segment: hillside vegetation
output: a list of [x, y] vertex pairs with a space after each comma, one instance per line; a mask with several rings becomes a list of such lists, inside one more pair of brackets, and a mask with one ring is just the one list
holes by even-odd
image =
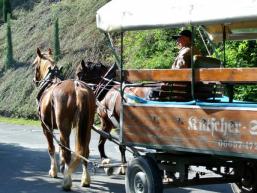
[[13, 46], [13, 52], [15, 63], [15, 67], [7, 71], [3, 71], [3, 59], [5, 43], [6, 24], [1, 25], [0, 30], [0, 114], [6, 116], [30, 118], [37, 118], [36, 112], [37, 110], [36, 98], [37, 90], [32, 82], [34, 71], [32, 63], [36, 55], [36, 48], [38, 47], [44, 50], [52, 46], [53, 32], [53, 24], [54, 18], [59, 17], [60, 36], [60, 40], [62, 56], [57, 65], [64, 67], [65, 77], [74, 78], [74, 70], [81, 59], [90, 60], [95, 62], [100, 61], [107, 64], [111, 62], [108, 57], [109, 55], [104, 36], [96, 29], [95, 18], [96, 10], [106, 3], [108, 0], [63, 0], [58, 3], [49, 3], [48, 0], [12, 0], [13, 16], [11, 23]]
[[[13, 10], [11, 23], [13, 44], [14, 67], [5, 72], [3, 69], [3, 59], [5, 45], [6, 25], [1, 23], [0, 30], [0, 115], [15, 117], [32, 118], [37, 118], [37, 112], [36, 95], [38, 91], [32, 82], [34, 70], [31, 65], [36, 55], [36, 48], [38, 47], [44, 50], [52, 46], [53, 34], [53, 24], [58, 16], [59, 21], [59, 29], [61, 53], [61, 58], [56, 65], [63, 66], [66, 78], [74, 78], [74, 72], [77, 65], [82, 59], [89, 60], [95, 62], [101, 62], [108, 65], [114, 62], [107, 40], [104, 36], [96, 27], [95, 18], [96, 10], [105, 4], [109, 0], [63, 0], [57, 3], [49, 3], [49, 0], [11, 0]], [[179, 29], [158, 29], [156, 30], [150, 30], [131, 32], [125, 33], [125, 38], [124, 40], [125, 48], [124, 52], [126, 67], [135, 69], [142, 68], [170, 68], [172, 62], [177, 53], [176, 42], [171, 39], [172, 35], [177, 34]], [[226, 67], [257, 67], [257, 40], [252, 41], [230, 42], [226, 42]], [[234, 87], [235, 95], [235, 99], [253, 101], [257, 101], [257, 86], [248, 86], [242, 85]], [[223, 60], [223, 46], [220, 42], [213, 50], [213, 56]], [[196, 43], [198, 48], [206, 55], [203, 44], [198, 41], [200, 37], [196, 35]], [[119, 42], [118, 34], [113, 33], [114, 43], [118, 48]]]

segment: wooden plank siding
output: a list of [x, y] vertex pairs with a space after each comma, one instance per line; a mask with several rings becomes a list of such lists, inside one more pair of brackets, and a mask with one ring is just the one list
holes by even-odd
[[124, 124], [123, 137], [126, 144], [131, 144], [156, 149], [171, 151], [175, 150], [189, 152], [205, 153], [219, 155], [254, 158], [257, 158], [257, 108], [234, 108], [210, 107], [212, 108], [187, 105], [183, 105], [183, 107], [153, 106], [136, 105], [132, 106], [124, 105]]
[[[257, 68], [196, 68], [195, 71], [195, 82], [213, 82], [230, 83], [234, 84], [239, 83], [257, 83]], [[173, 81], [177, 82], [184, 81], [192, 81], [192, 69], [144, 69], [142, 70], [124, 70], [124, 79], [129, 82], [144, 81]]]

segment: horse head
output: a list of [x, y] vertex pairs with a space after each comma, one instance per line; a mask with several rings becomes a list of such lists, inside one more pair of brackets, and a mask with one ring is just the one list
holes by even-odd
[[96, 95], [98, 99], [99, 100], [103, 99], [103, 98], [108, 91], [109, 90], [110, 90], [115, 83], [113, 81], [116, 75], [117, 66], [116, 63], [114, 64], [109, 68], [104, 65], [101, 63], [84, 62], [84, 60], [82, 60], [76, 71], [76, 78], [86, 83], [97, 84], [97, 86], [94, 90]]
[[103, 76], [104, 76], [108, 69], [106, 66], [101, 63], [94, 63], [89, 61], [85, 62], [83, 59], [80, 64], [78, 66], [76, 72], [76, 78], [87, 83], [97, 84], [101, 81]]
[[34, 66], [35, 64], [35, 72], [33, 80], [34, 83], [38, 86], [40, 82], [41, 81], [45, 78], [49, 71], [49, 70], [54, 68], [55, 67], [53, 58], [52, 57], [52, 52], [50, 48], [49, 48], [47, 52], [42, 53], [38, 47], [37, 49], [37, 55], [33, 63]]

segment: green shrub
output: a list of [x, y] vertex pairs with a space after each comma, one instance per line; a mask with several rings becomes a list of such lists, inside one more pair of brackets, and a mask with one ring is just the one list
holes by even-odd
[[[241, 67], [257, 67], [257, 43], [256, 39], [251, 41], [241, 41], [227, 42], [226, 45], [225, 49], [226, 57], [226, 62], [225, 66], [228, 67], [240, 68]], [[255, 85], [237, 85], [239, 86], [234, 86], [234, 95], [235, 99], [241, 100], [252, 101], [257, 101], [257, 86]], [[221, 44], [216, 50], [216, 54], [215, 56], [219, 55], [223, 55], [223, 51], [222, 46]]]
[[134, 32], [128, 32], [125, 37], [124, 42], [124, 49], [125, 61], [128, 68], [170, 68], [172, 61], [173, 61], [177, 51], [176, 42], [171, 39], [172, 34], [174, 34], [177, 32], [174, 30], [146, 30], [148, 31]]

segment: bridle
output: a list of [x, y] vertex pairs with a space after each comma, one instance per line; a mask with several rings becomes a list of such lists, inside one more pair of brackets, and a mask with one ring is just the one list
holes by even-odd
[[119, 83], [115, 82], [113, 78], [115, 77], [117, 66], [115, 63], [114, 65], [112, 65], [108, 71], [107, 71], [103, 77], [99, 77], [101, 78], [101, 80], [94, 91], [96, 97], [99, 101], [100, 96], [101, 98], [103, 94], [103, 92], [106, 92], [106, 93], [104, 93], [104, 96], [114, 85], [119, 84], [121, 83]]
[[50, 82], [55, 78], [60, 79], [58, 80], [62, 80], [64, 79], [61, 73], [62, 69], [61, 67], [60, 69], [56, 66], [54, 66], [53, 70], [50, 66], [48, 69], [48, 72], [42, 80], [38, 81], [39, 83], [39, 87], [44, 84]]
[[38, 81], [36, 79], [36, 74], [34, 79], [33, 82], [38, 83], [39, 83], [45, 79], [46, 79], [47, 74], [48, 75], [50, 68], [54, 68], [52, 69], [56, 68], [56, 64], [55, 66], [54, 61], [51, 57], [52, 56], [46, 56], [50, 54], [41, 53], [39, 57], [38, 55], [32, 64], [32, 66], [36, 66], [37, 67], [41, 62], [41, 60], [45, 60], [46, 61], [45, 64], [45, 66], [48, 61], [50, 64], [48, 68], [48, 73], [46, 73], [42, 79]]

